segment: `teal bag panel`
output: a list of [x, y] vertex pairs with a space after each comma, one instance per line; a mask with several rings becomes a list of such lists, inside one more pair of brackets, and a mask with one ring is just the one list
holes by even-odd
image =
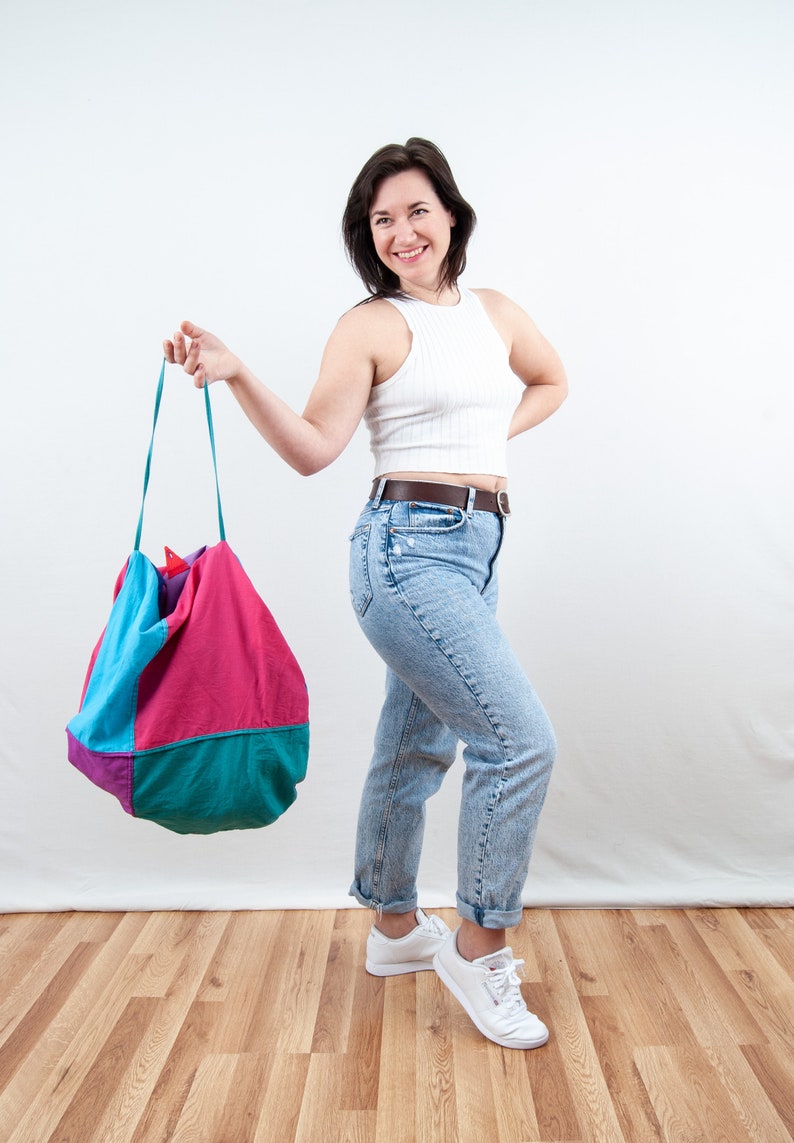
[[138, 753], [134, 755], [133, 813], [175, 832], [203, 834], [227, 830], [255, 828], [271, 824], [296, 800], [296, 785], [304, 779], [307, 767], [309, 744], [309, 723], [303, 725], [252, 730], [190, 740]]

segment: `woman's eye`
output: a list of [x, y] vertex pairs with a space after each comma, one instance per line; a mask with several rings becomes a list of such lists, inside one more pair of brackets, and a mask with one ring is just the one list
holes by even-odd
[[380, 226], [390, 220], [385, 216], [381, 216], [375, 220], [375, 225]]
[[416, 208], [413, 213], [419, 215], [427, 213], [427, 209], [425, 208]]

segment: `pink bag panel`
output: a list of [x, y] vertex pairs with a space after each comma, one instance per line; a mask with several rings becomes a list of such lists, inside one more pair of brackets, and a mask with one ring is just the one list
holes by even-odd
[[282, 633], [227, 542], [222, 541], [204, 551], [193, 563], [168, 622], [168, 637], [164, 648], [140, 675], [135, 723], [135, 750], [147, 750], [178, 740], [247, 729], [283, 727], [308, 723], [308, 695], [303, 674]]

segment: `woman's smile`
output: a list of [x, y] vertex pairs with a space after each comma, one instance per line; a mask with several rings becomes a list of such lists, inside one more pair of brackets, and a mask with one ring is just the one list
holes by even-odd
[[411, 262], [416, 260], [427, 248], [427, 246], [420, 246], [408, 251], [397, 251], [397, 257], [403, 262]]
[[398, 275], [406, 292], [410, 292], [410, 288], [433, 291], [437, 290], [442, 267], [450, 246], [451, 232], [456, 220], [439, 198], [432, 183], [425, 173], [417, 169], [410, 169], [384, 179], [378, 186], [370, 208], [370, 226], [376, 253], [381, 262]]

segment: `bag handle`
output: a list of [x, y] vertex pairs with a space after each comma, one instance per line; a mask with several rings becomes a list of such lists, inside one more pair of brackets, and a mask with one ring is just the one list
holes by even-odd
[[[158, 419], [164, 385], [165, 369], [166, 362], [164, 357], [159, 376], [155, 401], [152, 431], [145, 469], [142, 500], [134, 546], [135, 551], [139, 550], [143, 524], [145, 500], [149, 484], [155, 432]], [[215, 479], [219, 531], [221, 542], [226, 539], [219, 486], [215, 442], [209, 391], [209, 385], [205, 382], [204, 388], [205, 406]]]

